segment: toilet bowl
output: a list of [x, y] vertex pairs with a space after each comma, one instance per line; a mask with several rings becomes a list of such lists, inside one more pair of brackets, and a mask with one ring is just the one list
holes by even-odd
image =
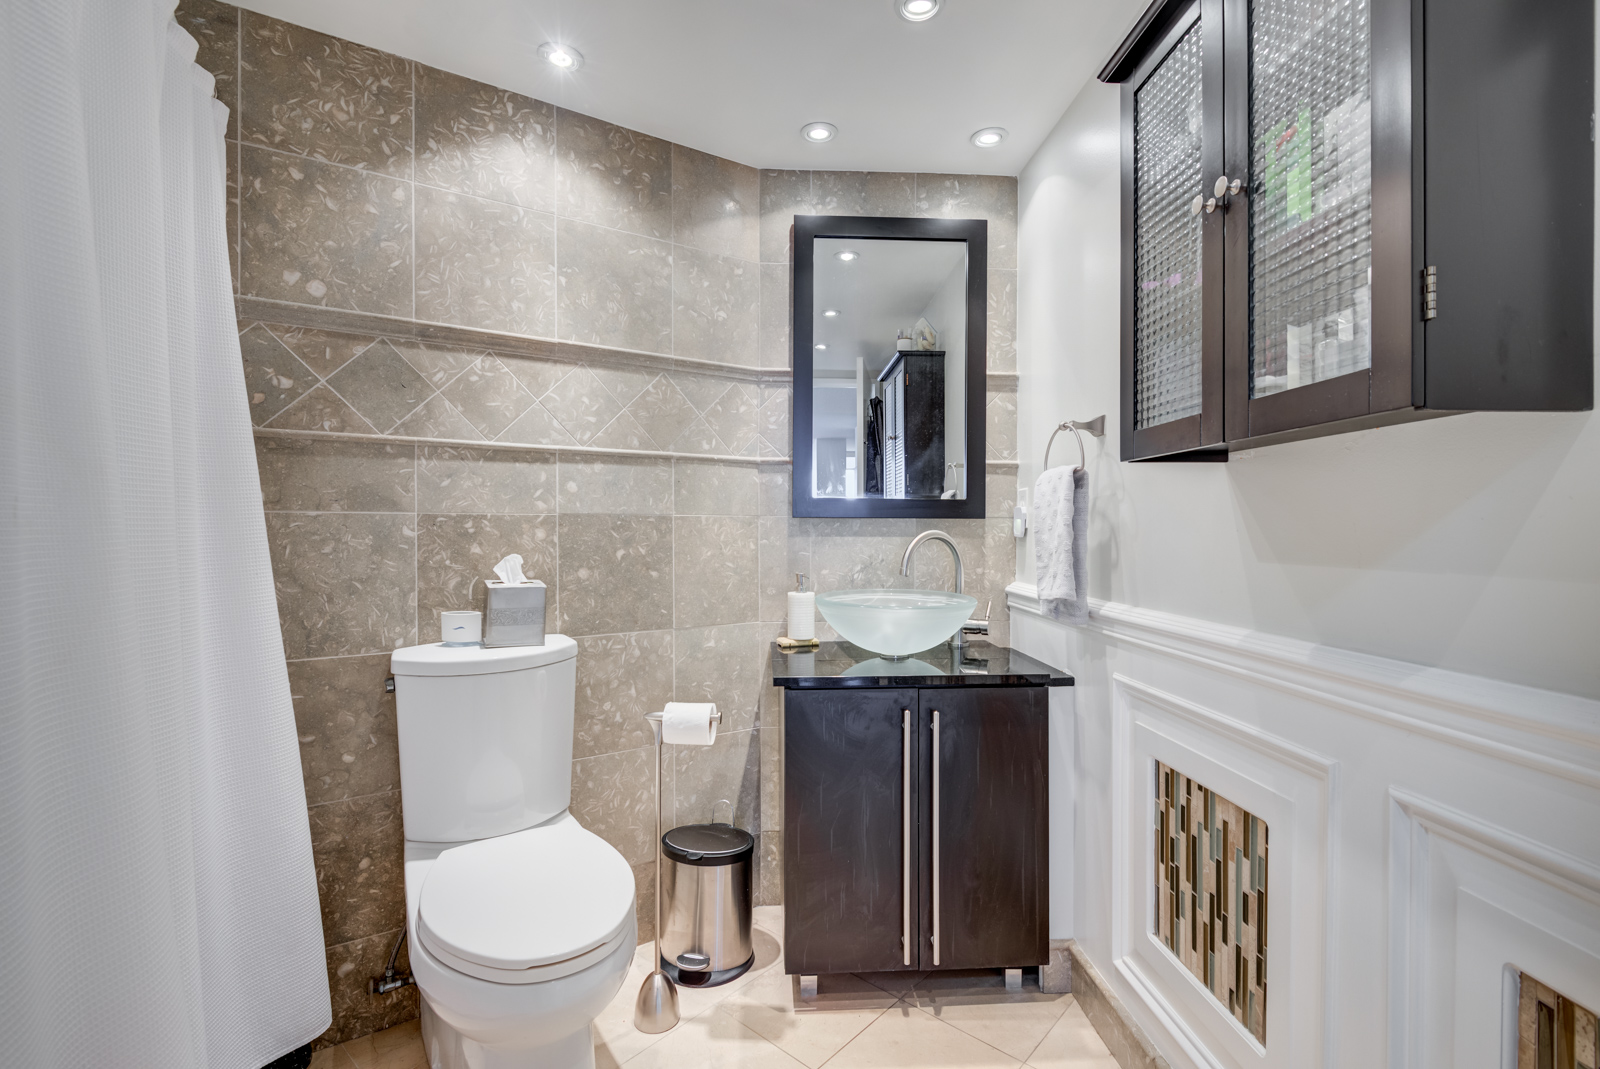
[[396, 650], [390, 660], [395, 679], [405, 835], [405, 883], [411, 970], [421, 995], [423, 1035], [431, 1069], [594, 1069], [590, 1024], [616, 995], [632, 963], [637, 940], [633, 870], [621, 854], [570, 815], [576, 643], [561, 635], [548, 635], [543, 646], [498, 648], [433, 644]]
[[544, 825], [493, 839], [455, 846], [407, 843], [405, 871], [411, 970], [422, 995], [422, 1027], [431, 1069], [588, 1069], [595, 1066], [589, 1024], [616, 995], [633, 961], [637, 939], [632, 871], [620, 854], [565, 813]]

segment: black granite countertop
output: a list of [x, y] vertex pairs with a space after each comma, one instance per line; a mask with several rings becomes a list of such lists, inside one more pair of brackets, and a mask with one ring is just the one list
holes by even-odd
[[1072, 686], [1075, 677], [1009, 648], [974, 642], [963, 649], [959, 664], [953, 663], [953, 651], [947, 643], [895, 661], [843, 641], [827, 641], [811, 652], [786, 652], [773, 643], [771, 657], [773, 684], [787, 688], [904, 687], [929, 686]]

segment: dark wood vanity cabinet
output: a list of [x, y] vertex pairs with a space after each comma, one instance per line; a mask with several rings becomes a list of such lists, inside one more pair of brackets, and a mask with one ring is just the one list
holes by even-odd
[[786, 691], [784, 721], [784, 881], [786, 970], [802, 974], [1027, 966], [1044, 963], [1048, 956], [1047, 692], [1044, 686], [963, 686], [959, 687], [796, 689]]
[[1156, 0], [1099, 76], [1122, 85], [1122, 459], [1225, 459], [1230, 450], [1467, 410], [1588, 410], [1593, 396], [1594, 4], [1586, 0]]

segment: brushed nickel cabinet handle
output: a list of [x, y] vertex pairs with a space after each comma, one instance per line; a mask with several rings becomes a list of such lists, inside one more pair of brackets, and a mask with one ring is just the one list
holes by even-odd
[[910, 965], [912, 948], [911, 924], [912, 916], [911, 894], [912, 880], [912, 805], [911, 710], [903, 709], [902, 841], [903, 846], [902, 873], [902, 897], [903, 907], [902, 930], [903, 964]]
[[933, 758], [932, 763], [932, 940], [933, 965], [941, 965], [940, 922], [941, 891], [940, 886], [940, 857], [941, 853], [940, 830], [940, 713], [936, 708], [932, 713]]

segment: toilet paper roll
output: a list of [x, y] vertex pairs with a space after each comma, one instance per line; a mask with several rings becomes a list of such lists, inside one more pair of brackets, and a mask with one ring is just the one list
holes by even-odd
[[716, 710], [715, 703], [668, 702], [665, 707], [662, 719], [663, 742], [672, 745], [711, 746], [716, 736], [716, 725], [712, 718]]

